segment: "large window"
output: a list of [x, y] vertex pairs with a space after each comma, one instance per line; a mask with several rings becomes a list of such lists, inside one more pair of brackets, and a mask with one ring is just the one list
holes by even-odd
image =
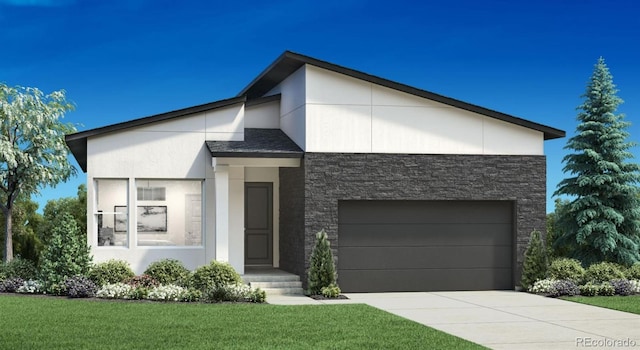
[[97, 240], [98, 246], [128, 246], [128, 180], [124, 179], [96, 179], [94, 184], [97, 209], [94, 212], [94, 222], [97, 226]]
[[137, 201], [135, 211], [137, 226], [137, 246], [202, 246], [202, 181], [196, 180], [166, 180], [136, 179]]

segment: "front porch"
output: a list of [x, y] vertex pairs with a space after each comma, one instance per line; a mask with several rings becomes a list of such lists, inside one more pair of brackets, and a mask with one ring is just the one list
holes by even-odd
[[259, 288], [263, 290], [269, 295], [302, 295], [304, 292], [302, 288], [302, 283], [299, 276], [273, 267], [264, 267], [246, 266], [244, 273], [241, 277], [245, 283], [255, 288]]

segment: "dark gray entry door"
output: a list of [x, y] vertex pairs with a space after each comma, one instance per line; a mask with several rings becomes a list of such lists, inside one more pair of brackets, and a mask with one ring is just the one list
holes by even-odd
[[245, 265], [272, 265], [273, 261], [272, 257], [273, 245], [273, 192], [272, 183], [245, 183]]
[[344, 292], [431, 291], [513, 289], [514, 232], [513, 217], [513, 203], [509, 201], [412, 201], [391, 200], [387, 201], [339, 201], [338, 256], [338, 283]]

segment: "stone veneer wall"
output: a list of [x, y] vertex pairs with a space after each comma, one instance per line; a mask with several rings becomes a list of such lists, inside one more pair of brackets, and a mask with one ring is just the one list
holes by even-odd
[[[304, 168], [281, 169], [280, 175], [281, 225], [280, 229], [281, 265], [286, 270], [299, 274], [306, 285], [306, 271], [315, 241], [315, 234], [322, 229], [327, 231], [336, 259], [339, 241], [338, 230], [338, 200], [507, 200], [515, 202], [515, 212], [517, 264], [514, 268], [516, 285], [519, 284], [524, 253], [530, 234], [535, 229], [546, 232], [546, 156], [456, 155], [359, 154], [305, 153]], [[304, 242], [300, 242], [300, 213], [298, 205], [304, 205]], [[300, 172], [304, 172], [304, 199], [300, 195]], [[304, 270], [294, 266], [301, 263], [299, 250], [303, 250]], [[292, 253], [292, 257], [284, 258]]]

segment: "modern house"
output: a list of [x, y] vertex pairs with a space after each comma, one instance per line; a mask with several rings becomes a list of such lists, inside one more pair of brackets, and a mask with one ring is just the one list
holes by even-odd
[[152, 262], [162, 258], [178, 258], [191, 270], [212, 260], [228, 261], [241, 275], [247, 266], [270, 266], [305, 277], [317, 231], [326, 230], [337, 260], [339, 285], [345, 292], [514, 289], [519, 283], [524, 250], [533, 229], [545, 231], [546, 172], [543, 141], [563, 137], [564, 131], [295, 53], [285, 52], [235, 97], [228, 99], [67, 135], [65, 140], [88, 179], [88, 240], [96, 262], [114, 258], [127, 260], [139, 274]]

